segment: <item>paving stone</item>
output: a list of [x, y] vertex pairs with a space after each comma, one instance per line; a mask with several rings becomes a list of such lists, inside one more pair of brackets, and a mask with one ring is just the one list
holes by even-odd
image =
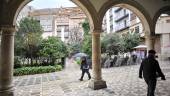
[[28, 79], [22, 79], [21, 83], [17, 86], [24, 86], [26, 83]]
[[45, 76], [42, 77], [42, 82], [47, 82], [48, 80], [49, 79]]
[[[14, 77], [14, 81], [13, 83], [15, 86], [15, 96], [146, 96], [147, 92], [147, 87], [143, 79], [139, 79], [138, 76], [139, 65], [134, 65], [132, 66], [124, 66], [120, 67], [106, 68], [102, 69], [102, 78], [106, 81], [107, 85], [107, 88], [98, 90], [93, 90], [89, 88], [88, 87], [89, 80], [86, 79], [87, 75], [84, 79], [84, 81], [80, 81], [77, 79], [81, 76], [81, 72], [78, 67], [77, 69], [71, 70], [66, 70], [59, 72], [43, 74], [34, 75], [22, 76]], [[170, 96], [170, 78], [165, 78], [168, 80], [164, 81], [158, 81], [157, 84], [156, 92], [156, 96]], [[170, 71], [169, 73], [170, 68], [170, 64], [163, 63], [161, 66], [165, 74], [170, 77]]]
[[41, 77], [37, 77], [35, 80], [35, 84], [41, 84]]
[[28, 85], [33, 85], [34, 83], [35, 78], [34, 77], [30, 77], [32, 78], [29, 78], [29, 80], [27, 84]]

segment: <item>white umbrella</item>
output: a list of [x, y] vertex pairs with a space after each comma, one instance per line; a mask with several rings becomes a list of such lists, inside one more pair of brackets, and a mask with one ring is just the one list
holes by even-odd
[[145, 45], [139, 45], [133, 48], [136, 49], [142, 49], [140, 48], [146, 49], [148, 47]]

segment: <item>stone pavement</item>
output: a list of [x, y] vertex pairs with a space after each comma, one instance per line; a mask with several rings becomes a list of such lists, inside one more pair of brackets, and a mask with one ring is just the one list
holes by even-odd
[[[74, 63], [70, 63], [68, 68], [70, 68], [63, 71], [52, 73], [45, 74], [31, 75], [14, 77], [14, 88], [15, 96], [146, 96], [146, 90], [147, 88], [145, 83], [143, 79], [139, 79], [138, 77], [138, 73], [139, 65], [128, 66], [120, 67], [116, 67], [104, 69], [102, 69], [102, 75], [103, 79], [107, 82], [107, 88], [98, 90], [93, 90], [89, 88], [88, 87], [88, 79], [86, 74], [83, 81], [78, 81], [79, 77], [80, 79], [81, 72], [78, 66], [74, 67], [75, 68], [69, 66], [75, 66], [76, 65], [70, 65]], [[161, 63], [160, 65], [167, 78], [166, 79], [168, 80], [164, 81], [158, 80], [156, 91], [156, 96], [170, 96], [170, 62], [160, 62]]]

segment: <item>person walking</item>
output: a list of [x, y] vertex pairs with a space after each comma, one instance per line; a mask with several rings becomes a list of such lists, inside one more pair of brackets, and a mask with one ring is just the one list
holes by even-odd
[[[140, 66], [139, 73], [139, 78], [143, 78], [144, 76], [144, 79], [148, 87], [147, 92], [147, 96], [156, 96], [154, 95], [157, 81], [158, 76], [159, 78], [160, 76], [162, 80], [166, 80], [165, 77], [165, 75], [163, 74], [159, 65], [159, 63], [155, 58], [155, 54], [156, 54], [155, 50], [149, 50], [148, 53], [148, 57], [143, 60]], [[143, 77], [142, 75], [143, 73]]]
[[82, 70], [82, 74], [80, 79], [78, 80], [83, 81], [84, 74], [87, 73], [89, 80], [91, 79], [91, 76], [89, 72], [89, 68], [90, 68], [88, 63], [87, 62], [86, 57], [82, 57], [81, 64], [80, 70], [81, 69]]

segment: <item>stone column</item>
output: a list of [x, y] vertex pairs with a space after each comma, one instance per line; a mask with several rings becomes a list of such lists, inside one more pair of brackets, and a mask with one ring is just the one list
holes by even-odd
[[1, 41], [1, 45], [0, 52], [1, 50], [0, 57], [0, 96], [13, 96], [12, 82], [13, 72], [14, 55], [14, 39], [15, 27], [11, 26], [3, 26], [2, 28], [1, 26], [2, 34]]
[[150, 35], [151, 34], [146, 34], [145, 37], [145, 43], [147, 47], [147, 53], [148, 51], [149, 50], [154, 49], [155, 41], [155, 37]]
[[106, 82], [102, 80], [101, 69], [101, 65], [100, 61], [101, 57], [101, 49], [100, 40], [100, 36], [101, 30], [95, 30], [92, 34], [92, 78], [89, 84], [89, 87], [95, 90], [98, 89], [106, 88], [107, 87]]

